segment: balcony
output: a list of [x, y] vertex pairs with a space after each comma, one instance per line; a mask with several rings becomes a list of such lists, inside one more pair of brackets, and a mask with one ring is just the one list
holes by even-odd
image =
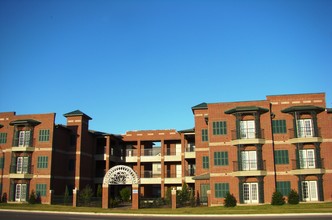
[[182, 173], [172, 172], [171, 170], [167, 170], [165, 180], [164, 179], [165, 184], [181, 184], [182, 182]]
[[137, 149], [126, 149], [126, 157], [125, 161], [128, 162], [132, 162], [136, 163], [137, 161]]
[[140, 178], [141, 184], [161, 184], [161, 173], [155, 173], [152, 171], [145, 171], [141, 173], [141, 180]]
[[11, 165], [10, 168], [10, 173], [9, 178], [16, 179], [32, 179], [33, 177], [33, 170], [34, 166], [32, 165], [22, 165], [24, 166]]
[[34, 147], [36, 142], [35, 138], [30, 138], [26, 141], [19, 140], [18, 138], [15, 138], [13, 142], [12, 148], [12, 152], [33, 152], [35, 148]]
[[310, 143], [321, 142], [323, 141], [321, 135], [320, 128], [318, 128], [316, 132], [313, 127], [299, 127], [296, 129], [289, 129], [289, 141], [291, 144], [302, 143]]
[[291, 174], [296, 175], [305, 175], [320, 174], [324, 174], [325, 172], [324, 163], [324, 159], [321, 159], [320, 161], [314, 158], [302, 158], [304, 159], [296, 160], [292, 160], [292, 167]]
[[195, 146], [191, 147], [193, 146], [190, 146], [186, 148], [185, 151], [185, 158], [188, 159], [195, 159], [196, 157]]
[[262, 163], [258, 163], [260, 162], [256, 160], [244, 160], [240, 162], [238, 161], [233, 161], [233, 175], [236, 176], [263, 176], [267, 175], [266, 166], [266, 161], [259, 161]]
[[180, 151], [176, 149], [167, 149], [165, 153], [164, 160], [167, 161], [181, 161], [181, 151]]
[[232, 142], [231, 140], [232, 145], [249, 144], [264, 144], [265, 142], [264, 129], [257, 130], [255, 129], [250, 128], [250, 129], [231, 130], [232, 136]]
[[146, 149], [142, 149], [141, 152], [141, 162], [160, 162], [161, 160], [161, 148], [159, 147], [154, 147], [152, 148]]

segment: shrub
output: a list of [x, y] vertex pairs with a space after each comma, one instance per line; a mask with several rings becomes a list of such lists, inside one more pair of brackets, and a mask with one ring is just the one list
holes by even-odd
[[292, 189], [289, 194], [288, 197], [288, 204], [299, 204], [299, 196], [296, 190]]
[[111, 208], [114, 208], [118, 206], [120, 202], [118, 201], [120, 200], [116, 199], [111, 198], [109, 202]]
[[28, 200], [29, 204], [35, 204], [36, 202], [36, 195], [34, 190], [32, 190], [29, 197], [29, 202]]
[[65, 201], [63, 201], [65, 205], [69, 203], [69, 193], [68, 186], [66, 186], [64, 195], [64, 199], [63, 200]]
[[228, 192], [225, 197], [224, 202], [224, 206], [227, 207], [235, 207], [237, 205], [237, 201], [233, 194], [231, 194]]
[[96, 196], [98, 197], [102, 197], [102, 187], [100, 183], [97, 188], [97, 191]]
[[130, 198], [131, 194], [130, 190], [127, 188], [123, 188], [120, 192], [121, 200], [124, 202], [128, 202]]
[[91, 187], [89, 186], [91, 185], [86, 185], [86, 187], [80, 192], [79, 197], [86, 207], [91, 201], [91, 199], [93, 195], [93, 191]]
[[277, 191], [275, 191], [272, 196], [271, 206], [272, 205], [284, 205], [285, 203], [285, 199], [282, 194], [281, 192]]
[[5, 203], [7, 202], [7, 193], [5, 193], [7, 192], [3, 193], [1, 200], [4, 204]]
[[172, 188], [170, 187], [168, 187], [166, 193], [165, 198], [165, 202], [167, 205], [171, 205], [171, 194]]

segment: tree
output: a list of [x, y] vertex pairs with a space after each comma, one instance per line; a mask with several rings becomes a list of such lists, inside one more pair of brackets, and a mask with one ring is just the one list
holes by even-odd
[[92, 187], [91, 189], [90, 185], [86, 185], [86, 186], [80, 193], [80, 198], [86, 207], [91, 201], [91, 197], [92, 198], [94, 193], [93, 192]]
[[101, 184], [99, 184], [97, 189], [97, 193], [96, 196], [98, 197], [102, 197], [102, 189]]
[[29, 198], [29, 204], [35, 204], [36, 202], [36, 195], [34, 190], [32, 190], [30, 195]]
[[288, 204], [299, 204], [299, 196], [296, 190], [292, 189], [289, 194], [288, 197]]
[[285, 199], [282, 194], [281, 192], [277, 191], [275, 191], [272, 196], [271, 206], [272, 205], [284, 205], [285, 203]]
[[65, 205], [69, 203], [69, 192], [68, 187], [66, 184], [64, 196], [64, 202], [63, 200], [64, 204]]
[[224, 206], [227, 207], [235, 207], [237, 205], [237, 201], [233, 194], [230, 194], [228, 191], [224, 199]]
[[128, 202], [130, 198], [131, 194], [130, 190], [128, 188], [124, 188], [120, 191], [120, 195], [123, 202]]
[[166, 193], [165, 198], [165, 202], [167, 205], [171, 205], [171, 195], [172, 197], [171, 193], [172, 189], [171, 187], [168, 187]]
[[190, 195], [190, 191], [189, 193], [188, 187], [186, 183], [184, 183], [181, 190], [177, 192], [177, 201], [181, 207], [182, 206], [186, 204], [185, 203], [189, 201]]

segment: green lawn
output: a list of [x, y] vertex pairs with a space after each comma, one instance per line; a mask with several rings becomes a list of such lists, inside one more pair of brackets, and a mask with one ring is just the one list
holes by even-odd
[[195, 215], [206, 214], [216, 215], [221, 214], [263, 214], [296, 213], [332, 213], [332, 203], [304, 203], [297, 205], [288, 205], [288, 204], [281, 206], [264, 205], [250, 206], [238, 206], [233, 208], [217, 207], [205, 207], [183, 208], [179, 208], [175, 210], [168, 208], [161, 208], [141, 209], [137, 210], [125, 209], [106, 209], [86, 207], [80, 207], [74, 208], [70, 206], [54, 205], [43, 205], [37, 204], [33, 205], [27, 204], [12, 204], [0, 203], [0, 209], [34, 210], [49, 211], [74, 212], [81, 212], [104, 213], [119, 213], [130, 214], [128, 213], [137, 214], [197, 214]]

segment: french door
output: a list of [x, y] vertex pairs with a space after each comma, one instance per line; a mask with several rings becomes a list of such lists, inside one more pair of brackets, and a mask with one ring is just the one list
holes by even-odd
[[29, 161], [29, 157], [17, 157], [16, 169], [16, 173], [28, 173]]
[[314, 136], [312, 119], [301, 119], [297, 121], [297, 131], [298, 137], [312, 137]]
[[178, 178], [182, 177], [182, 166], [183, 165], [179, 164], [177, 165], [176, 166], [176, 178]]
[[303, 150], [299, 150], [299, 154], [300, 166], [301, 169], [306, 169], [315, 168], [315, 156], [314, 149], [305, 149]]
[[257, 170], [257, 156], [256, 151], [242, 151], [241, 153], [242, 165], [242, 169], [243, 171], [250, 170]]
[[302, 181], [302, 196], [304, 201], [318, 201], [317, 183], [317, 181]]
[[26, 201], [27, 191], [27, 184], [16, 184], [15, 193], [15, 201], [20, 202], [24, 202]]
[[31, 132], [29, 131], [20, 131], [19, 134], [19, 147], [31, 146], [30, 145], [30, 136]]
[[244, 183], [243, 186], [243, 195], [244, 203], [248, 203], [246, 204], [253, 203], [259, 203], [258, 184], [259, 183]]
[[255, 133], [255, 121], [253, 120], [250, 120], [246, 121], [240, 121], [240, 131], [241, 139], [249, 139], [254, 138], [256, 137]]

